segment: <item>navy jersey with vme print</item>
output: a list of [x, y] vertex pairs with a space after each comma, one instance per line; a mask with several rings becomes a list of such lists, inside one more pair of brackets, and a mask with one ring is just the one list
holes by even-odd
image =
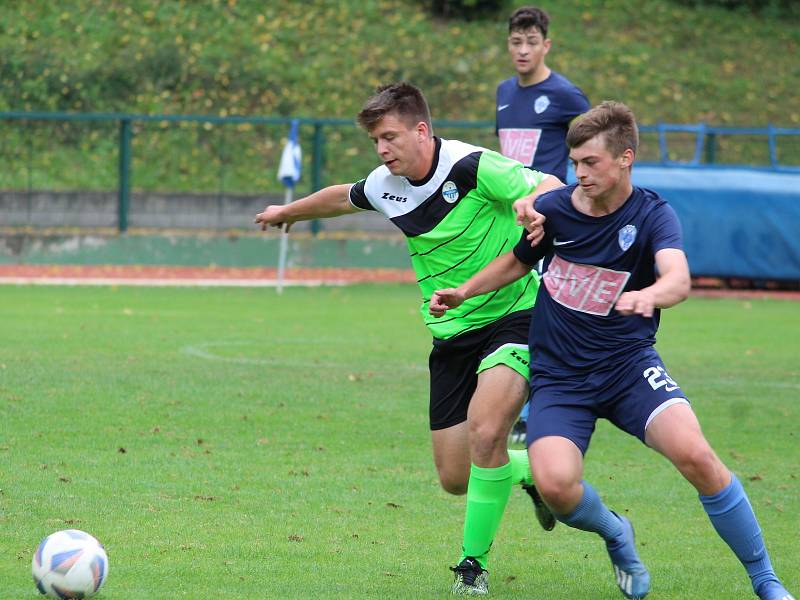
[[536, 202], [536, 209], [546, 217], [544, 239], [533, 249], [524, 234], [514, 249], [515, 256], [522, 262], [533, 266], [544, 257], [544, 274], [535, 305], [530, 335], [531, 373], [596, 368], [604, 366], [638, 349], [653, 345], [661, 311], [656, 309], [650, 318], [634, 315], [624, 316], [614, 310], [614, 304], [623, 292], [645, 288], [656, 281], [655, 253], [664, 248], [682, 249], [682, 236], [679, 222], [672, 208], [656, 192], [636, 187], [625, 203], [611, 214], [595, 217], [584, 214], [574, 208], [571, 196], [577, 185], [572, 185], [541, 195]]
[[522, 87], [517, 76], [499, 83], [496, 93], [496, 130], [503, 155], [519, 160], [526, 166], [545, 173], [552, 174], [566, 182], [568, 150], [565, 141], [570, 122], [577, 116], [587, 111], [590, 105], [586, 95], [563, 75], [552, 71], [548, 78], [537, 84]]

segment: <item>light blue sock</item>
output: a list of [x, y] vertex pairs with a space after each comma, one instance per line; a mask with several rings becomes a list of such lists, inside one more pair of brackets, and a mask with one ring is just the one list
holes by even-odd
[[758, 593], [760, 587], [770, 581], [778, 582], [763, 541], [760, 528], [747, 496], [739, 480], [731, 473], [732, 480], [729, 486], [713, 496], [699, 496], [700, 500], [714, 527], [720, 536], [729, 546], [743, 565], [751, 579], [754, 591]]
[[574, 510], [569, 515], [555, 515], [558, 520], [574, 528], [597, 533], [607, 541], [616, 540], [623, 532], [620, 520], [604, 505], [593, 487], [584, 480], [582, 484], [584, 489], [583, 497]]
[[524, 404], [522, 408], [519, 416], [519, 420], [526, 422], [527, 422], [528, 419], [530, 402], [529, 401]]

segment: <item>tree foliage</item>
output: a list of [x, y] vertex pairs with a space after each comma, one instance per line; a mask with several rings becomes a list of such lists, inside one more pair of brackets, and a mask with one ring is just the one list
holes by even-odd
[[[79, 0], [21, 2], [0, 2], [0, 110], [54, 110], [353, 117], [370, 91], [378, 84], [403, 78], [423, 87], [437, 118], [482, 120], [493, 119], [495, 84], [513, 73], [505, 50], [506, 13], [481, 22], [434, 18], [418, 0], [355, 0], [302, 2], [213, 0], [207, 2], [142, 0], [122, 2]], [[577, 0], [549, 5], [553, 46], [547, 62], [581, 86], [593, 102], [612, 97], [629, 102], [644, 123], [658, 121], [791, 126], [800, 124], [800, 109], [793, 100], [800, 75], [800, 27], [781, 19], [747, 18], [717, 7], [689, 7], [665, 0], [640, 3], [633, 11], [624, 0]]]
[[506, 0], [426, 0], [423, 4], [428, 6], [432, 13], [442, 17], [454, 19], [461, 19], [469, 21], [477, 19], [502, 18], [507, 15], [502, 14], [508, 9], [510, 3]]
[[[0, 110], [110, 112], [161, 114], [264, 115], [353, 118], [370, 92], [379, 84], [407, 79], [425, 90], [435, 119], [491, 121], [494, 117], [496, 83], [514, 74], [506, 52], [507, 17], [514, 6], [479, 0], [440, 0], [449, 6], [446, 17], [431, 15], [431, 3], [418, 0], [310, 0], [306, 2], [214, 0], [205, 1], [10, 0], [0, 3]], [[642, 123], [668, 122], [724, 125], [800, 127], [796, 87], [800, 77], [800, 29], [794, 21], [771, 17], [765, 9], [757, 18], [707, 4], [688, 6], [672, 0], [653, 0], [637, 4], [634, 11], [625, 0], [573, 0], [546, 5], [551, 18], [549, 65], [577, 83], [594, 103], [611, 98], [629, 103]], [[245, 133], [237, 130], [225, 135], [218, 131], [186, 132], [150, 129], [135, 132], [135, 159], [145, 150], [158, 157], [165, 176], [178, 173], [184, 186], [220, 187], [233, 170], [225, 165], [252, 155], [252, 162], [239, 168], [238, 182], [246, 182], [255, 165], [262, 171], [280, 144], [281, 132], [269, 131], [270, 139], [244, 148]], [[87, 171], [73, 168], [69, 151], [78, 145], [90, 155], [112, 160], [102, 149], [114, 141], [114, 133], [81, 135], [65, 125], [43, 140], [33, 140], [31, 130], [4, 130], [3, 157], [12, 153], [25, 163], [25, 170], [13, 167], [0, 174], [0, 185], [16, 185], [14, 177], [31, 180], [60, 171], [71, 178]], [[349, 164], [374, 164], [369, 145], [352, 131], [328, 131], [328, 155], [342, 161], [329, 168], [350, 177]], [[456, 3], [464, 9], [493, 5], [506, 7], [489, 18], [466, 20], [453, 13]], [[134, 181], [138, 185], [157, 176], [135, 163]], [[63, 161], [39, 156], [52, 140], [52, 149], [65, 148]], [[245, 189], [259, 189], [275, 178], [259, 172]], [[249, 132], [254, 141], [267, 133]]]
[[777, 18], [784, 17], [792, 19], [800, 19], [800, 4], [795, 0], [676, 0], [682, 4], [696, 7], [711, 6], [719, 6], [729, 10], [755, 14], [771, 18]]

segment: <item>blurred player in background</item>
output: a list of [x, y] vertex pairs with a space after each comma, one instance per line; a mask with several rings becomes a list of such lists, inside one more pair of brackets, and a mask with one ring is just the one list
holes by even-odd
[[[564, 76], [550, 69], [544, 61], [551, 48], [551, 41], [548, 37], [549, 15], [537, 7], [525, 6], [514, 11], [509, 19], [508, 30], [508, 49], [517, 75], [500, 83], [496, 91], [496, 130], [499, 137], [501, 152], [506, 156], [518, 160], [531, 169], [552, 174], [566, 182], [568, 152], [565, 140], [569, 125], [575, 117], [587, 111], [591, 105], [584, 93]], [[510, 435], [510, 443], [522, 443], [525, 438], [528, 404], [526, 403]]]
[[638, 133], [633, 112], [621, 103], [603, 102], [572, 124], [566, 139], [579, 183], [538, 197], [535, 208], [545, 216], [543, 241], [533, 249], [525, 234], [512, 251], [504, 254], [458, 288], [435, 291], [430, 303], [431, 314], [445, 317], [465, 301], [476, 301], [529, 273], [531, 266], [544, 257], [545, 275], [538, 293], [530, 335], [531, 365], [531, 418], [528, 423], [527, 439], [533, 475], [543, 498], [563, 524], [600, 535], [605, 542], [619, 588], [626, 598], [643, 598], [650, 590], [650, 577], [635, 548], [633, 527], [627, 518], [609, 510], [583, 475], [585, 455], [598, 418], [605, 418], [665, 456], [699, 492], [699, 499], [717, 532], [743, 564], [760, 600], [793, 600], [773, 571], [759, 526], [743, 486], [712, 450], [684, 393], [669, 375], [654, 346], [661, 310], [683, 301], [690, 292], [690, 276], [677, 215], [656, 193], [631, 185], [631, 170], [638, 144]]
[[[536, 195], [563, 185], [556, 177], [528, 169], [494, 151], [433, 136], [429, 109], [421, 90], [404, 82], [379, 88], [359, 113], [358, 122], [368, 133], [383, 164], [358, 183], [331, 186], [287, 205], [270, 205], [255, 218], [263, 229], [310, 219], [332, 217], [367, 210], [379, 211], [404, 232], [422, 296], [421, 312], [434, 340], [429, 360], [430, 380], [430, 423], [434, 461], [442, 487], [452, 494], [467, 494], [462, 555], [455, 570], [454, 594], [487, 594], [486, 562], [491, 544], [514, 484], [532, 485], [526, 451], [507, 451], [507, 436], [528, 394], [529, 360], [526, 333], [539, 278], [532, 272], [513, 285], [453, 312], [447, 319], [433, 319], [426, 308], [433, 290], [452, 285], [475, 273], [516, 243]], [[551, 529], [556, 522], [537, 494], [533, 494], [538, 519], [545, 529]]]

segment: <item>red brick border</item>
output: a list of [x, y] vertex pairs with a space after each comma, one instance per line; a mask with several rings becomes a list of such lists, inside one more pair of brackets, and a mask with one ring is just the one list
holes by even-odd
[[[152, 285], [190, 285], [194, 282], [201, 285], [223, 285], [227, 282], [236, 285], [274, 285], [277, 277], [277, 269], [252, 267], [204, 267], [125, 265], [44, 265], [6, 264], [0, 266], [0, 283], [64, 283], [73, 284], [90, 283]], [[286, 284], [332, 284], [393, 282], [398, 283], [413, 283], [417, 280], [413, 271], [404, 269], [322, 268], [290, 268], [285, 273]], [[725, 289], [698, 287], [709, 283], [707, 279], [696, 280], [692, 295], [707, 297], [733, 297], [746, 299], [775, 298], [800, 301], [800, 291]]]

